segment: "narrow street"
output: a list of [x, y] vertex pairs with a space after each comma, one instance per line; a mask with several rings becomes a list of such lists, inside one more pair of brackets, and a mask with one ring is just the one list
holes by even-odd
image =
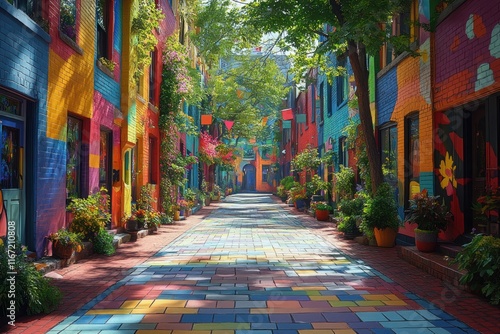
[[[121, 279], [54, 327], [48, 333], [233, 333], [237, 334], [250, 333], [270, 334], [293, 333], [486, 333], [485, 328], [497, 328], [494, 323], [499, 315], [498, 310], [466, 292], [458, 292], [452, 302], [434, 278], [430, 277], [411, 265], [385, 264], [388, 273], [376, 270], [362, 260], [353, 257], [340, 248], [350, 249], [344, 241], [337, 247], [331, 234], [325, 238], [325, 230], [304, 215], [295, 214], [268, 194], [239, 194], [230, 196], [205, 218], [142, 263], [136, 265]], [[436, 300], [431, 302], [425, 299], [434, 290], [440, 290], [443, 307], [455, 312], [464, 305], [477, 315], [462, 310], [465, 319], [490, 319], [493, 323], [479, 330], [475, 330], [436, 306]], [[407, 285], [425, 290], [411, 292], [388, 276], [389, 272], [408, 277]], [[395, 258], [393, 250], [359, 245], [369, 253]]]

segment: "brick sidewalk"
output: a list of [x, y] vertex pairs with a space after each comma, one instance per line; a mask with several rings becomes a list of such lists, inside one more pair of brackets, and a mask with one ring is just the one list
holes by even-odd
[[398, 247], [390, 248], [384, 248], [361, 245], [352, 240], [346, 240], [342, 238], [342, 233], [338, 232], [332, 223], [318, 221], [314, 218], [276, 200], [281, 205], [289, 212], [297, 216], [310, 228], [337, 246], [345, 253], [354, 258], [361, 259], [368, 265], [408, 290], [435, 305], [481, 333], [500, 333], [500, 307], [491, 305], [480, 296], [461, 290], [454, 286], [442, 281], [412, 265], [400, 258]]
[[[445, 328], [458, 333], [462, 322], [482, 333], [499, 333], [500, 309], [490, 305], [481, 298], [448, 285], [399, 258], [397, 248], [381, 248], [365, 246], [342, 239], [332, 223], [319, 221], [281, 203], [274, 196], [272, 200], [287, 212], [265, 206], [261, 209], [247, 205], [244, 198], [229, 210], [223, 207], [202, 224], [196, 224], [220, 204], [215, 204], [174, 225], [160, 228], [158, 234], [123, 245], [113, 257], [96, 256], [55, 272], [64, 278], [55, 281], [66, 296], [58, 311], [49, 314], [18, 319], [16, 329], [11, 333], [44, 333], [57, 324], [67, 332], [96, 328], [119, 330], [125, 333], [149, 333], [152, 328], [157, 332], [174, 334], [186, 331], [242, 334], [251, 329], [260, 329], [259, 333], [321, 333], [355, 333], [370, 332], [368, 328], [377, 328], [379, 333], [391, 331], [380, 327], [382, 323], [393, 322], [392, 317], [409, 316], [401, 323], [415, 331], [426, 330], [410, 320], [423, 316], [430, 321], [419, 321], [432, 329]], [[341, 289], [326, 290], [338, 284]], [[396, 299], [383, 300], [391, 296]], [[184, 232], [183, 238], [176, 238]]]
[[176, 222], [172, 225], [161, 226], [156, 233], [133, 242], [122, 244], [114, 255], [109, 257], [96, 254], [68, 267], [51, 272], [51, 276], [61, 275], [62, 279], [53, 279], [54, 284], [62, 291], [64, 298], [57, 310], [47, 315], [43, 314], [16, 319], [16, 328], [7, 327], [0, 328], [0, 332], [8, 331], [10, 333], [44, 333], [66, 318], [128, 274], [133, 267], [144, 262], [166, 245], [170, 243], [183, 233], [196, 225], [215, 209], [217, 209], [219, 203], [213, 203], [209, 206], [206, 206], [185, 220]]

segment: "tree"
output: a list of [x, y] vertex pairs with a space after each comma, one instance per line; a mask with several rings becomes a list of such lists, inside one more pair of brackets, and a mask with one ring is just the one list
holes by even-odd
[[328, 63], [330, 54], [347, 56], [350, 62], [355, 79], [361, 129], [366, 145], [366, 150], [370, 164], [370, 172], [372, 188], [372, 194], [376, 192], [377, 186], [383, 182], [382, 168], [376, 143], [369, 98], [367, 55], [377, 55], [383, 43], [388, 42], [395, 46], [398, 51], [409, 50], [409, 39], [404, 36], [393, 36], [387, 33], [384, 24], [388, 19], [402, 10], [411, 0], [256, 0], [242, 8], [248, 24], [266, 33], [273, 32], [280, 33], [281, 38], [278, 42], [284, 49], [295, 52], [294, 65], [299, 73], [305, 73], [306, 69], [317, 66], [321, 67], [329, 77], [336, 75], [339, 71]]
[[[199, 54], [205, 59], [211, 68], [207, 83], [207, 97], [203, 106], [204, 112], [213, 114], [216, 119], [234, 121], [229, 137], [236, 138], [249, 138], [266, 139], [272, 132], [263, 125], [265, 116], [272, 119], [277, 117], [277, 111], [281, 109], [282, 99], [286, 92], [284, 75], [275, 61], [275, 57], [267, 53], [260, 55], [252, 52], [252, 48], [261, 44], [260, 30], [249, 30], [242, 20], [240, 9], [229, 0], [209, 0], [202, 3], [201, 9], [197, 15], [196, 26], [201, 29], [190, 38], [198, 49]], [[221, 61], [227, 66], [219, 66]]]

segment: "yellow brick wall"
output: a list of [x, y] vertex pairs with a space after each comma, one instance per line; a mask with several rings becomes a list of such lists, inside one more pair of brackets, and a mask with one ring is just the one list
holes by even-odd
[[95, 18], [95, 1], [82, 1], [78, 12], [79, 24], [77, 35], [77, 43], [83, 52], [82, 56], [75, 51], [67, 44], [59, 39], [59, 34], [56, 26], [51, 32], [55, 32], [52, 36], [53, 40], [49, 54], [47, 121], [47, 137], [66, 141], [66, 125], [68, 111], [86, 118], [92, 118], [93, 108], [94, 74], [95, 32], [94, 22]]

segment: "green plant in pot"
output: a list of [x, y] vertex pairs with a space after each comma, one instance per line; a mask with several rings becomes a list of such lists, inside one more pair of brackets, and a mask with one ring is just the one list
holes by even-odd
[[329, 218], [330, 211], [333, 209], [332, 206], [325, 202], [321, 201], [317, 202], [314, 202], [311, 206], [315, 211], [316, 219], [319, 221], [327, 221]]
[[406, 211], [405, 221], [411, 224], [416, 224], [417, 228], [415, 230], [415, 242], [418, 250], [424, 252], [431, 252], [435, 250], [437, 243], [438, 235], [440, 231], [445, 231], [448, 225], [451, 220], [452, 216], [445, 204], [439, 201], [439, 196], [430, 196], [425, 189], [409, 200], [409, 207]]
[[66, 259], [70, 258], [73, 252], [79, 252], [83, 249], [82, 234], [69, 231], [64, 228], [62, 228], [55, 232], [50, 234], [47, 238], [48, 240], [52, 241], [52, 251], [53, 255], [59, 258]]
[[363, 213], [363, 209], [365, 202], [363, 196], [356, 196], [352, 199], [345, 199], [341, 200], [338, 207], [339, 213], [339, 222], [337, 228], [339, 231], [344, 233], [344, 239], [352, 239], [359, 235], [360, 231], [361, 219]]
[[394, 196], [393, 190], [388, 183], [382, 183], [377, 189], [376, 193], [373, 197], [368, 199], [364, 206], [362, 221], [363, 230], [368, 232], [373, 231], [378, 246], [383, 247], [394, 247], [397, 234], [401, 221], [399, 216], [396, 202]]

